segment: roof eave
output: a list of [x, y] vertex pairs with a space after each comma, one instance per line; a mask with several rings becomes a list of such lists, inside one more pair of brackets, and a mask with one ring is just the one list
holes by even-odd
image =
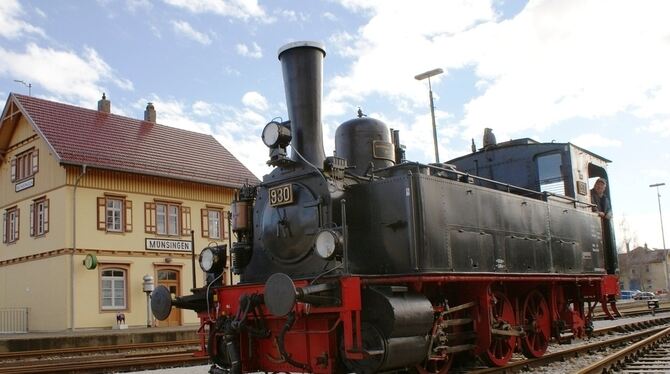
[[243, 186], [243, 184], [227, 183], [223, 183], [203, 178], [191, 177], [182, 177], [172, 174], [167, 174], [136, 169], [131, 168], [111, 167], [107, 165], [103, 165], [99, 164], [67, 161], [62, 161], [60, 165], [85, 166], [88, 168], [92, 168], [137, 174], [185, 181], [194, 182], [217, 186], [237, 189]]
[[11, 93], [10, 96], [14, 101], [15, 105], [19, 108], [21, 112], [29, 123], [46, 143], [52, 153], [58, 162], [62, 162], [62, 158], [53, 146], [49, 140], [37, 125], [31, 117], [28, 112], [21, 104], [20, 100], [14, 95], [16, 94]]

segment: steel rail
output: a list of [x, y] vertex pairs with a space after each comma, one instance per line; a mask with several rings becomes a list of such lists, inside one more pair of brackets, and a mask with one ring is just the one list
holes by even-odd
[[667, 327], [658, 327], [647, 330], [631, 334], [581, 346], [572, 348], [558, 352], [547, 354], [539, 358], [521, 360], [514, 362], [502, 367], [468, 370], [467, 374], [500, 373], [507, 373], [524, 370], [535, 367], [545, 366], [551, 363], [563, 360], [567, 357], [573, 357], [593, 351], [599, 350], [610, 346], [622, 344], [632, 340], [641, 339], [667, 329]]
[[93, 353], [112, 351], [131, 350], [140, 349], [151, 349], [167, 347], [195, 345], [200, 345], [199, 339], [190, 339], [192, 340], [173, 341], [131, 344], [109, 345], [105, 346], [64, 348], [37, 350], [22, 351], [0, 352], [0, 360], [17, 359], [54, 355]]
[[181, 365], [185, 363], [191, 364], [206, 363], [209, 361], [209, 357], [198, 357], [193, 355], [193, 352], [185, 353], [165, 353], [149, 355], [115, 358], [102, 358], [89, 356], [76, 359], [69, 362], [55, 361], [51, 362], [41, 361], [10, 366], [6, 364], [2, 369], [2, 373], [7, 374], [16, 374], [37, 373], [41, 372], [48, 373], [71, 372], [90, 372], [94, 370], [104, 370], [124, 368], [141, 368], [165, 365], [176, 364]]
[[638, 356], [660, 342], [670, 339], [670, 326], [660, 331], [649, 337], [611, 354], [604, 358], [578, 371], [576, 374], [589, 374], [609, 372], [611, 368], [621, 366], [622, 362], [632, 359]]

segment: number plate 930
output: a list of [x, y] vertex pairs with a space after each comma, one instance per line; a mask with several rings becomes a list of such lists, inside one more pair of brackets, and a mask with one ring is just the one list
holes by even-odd
[[292, 184], [286, 184], [280, 186], [269, 188], [269, 196], [270, 206], [278, 206], [285, 205], [293, 203], [293, 191]]

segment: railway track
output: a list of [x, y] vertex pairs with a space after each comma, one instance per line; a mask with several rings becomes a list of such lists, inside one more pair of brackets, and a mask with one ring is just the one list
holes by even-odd
[[[670, 317], [664, 317], [651, 320], [603, 328], [594, 330], [594, 336], [602, 336], [617, 332], [621, 333], [628, 332], [628, 334], [601, 341], [596, 342], [570, 348], [557, 352], [545, 354], [544, 356], [534, 359], [524, 359], [512, 362], [504, 367], [493, 368], [473, 369], [462, 371], [469, 374], [498, 373], [510, 373], [524, 371], [531, 371], [535, 368], [546, 366], [556, 362], [563, 362], [575, 357], [589, 355], [593, 352], [601, 351], [613, 347], [618, 347], [624, 345], [630, 345], [631, 342], [640, 341], [659, 332], [668, 330], [668, 324], [670, 324]], [[587, 373], [602, 373], [603, 371], [599, 371], [595, 370]], [[647, 330], [630, 333], [631, 331], [645, 329]]]
[[0, 352], [0, 361], [15, 359], [26, 359], [34, 357], [56, 356], [79, 355], [89, 353], [115, 352], [139, 350], [146, 349], [155, 349], [176, 347], [185, 346], [194, 346], [199, 345], [199, 340], [198, 339], [187, 340], [149, 343], [127, 344], [112, 345], [106, 346], [84, 347], [53, 349], [6, 352]]
[[[28, 373], [73, 373], [84, 372], [88, 373], [107, 372], [121, 370], [159, 368], [173, 366], [184, 366], [208, 363], [208, 357], [198, 357], [194, 355], [195, 351], [192, 346], [198, 343], [197, 339], [183, 341], [137, 344], [111, 346], [58, 349], [3, 353], [0, 356], [0, 372], [9, 374]], [[170, 352], [160, 351], [165, 349], [169, 348]]]
[[670, 326], [634, 344], [615, 352], [579, 371], [578, 374], [585, 374], [608, 373], [615, 370], [621, 373], [665, 373], [670, 372]]

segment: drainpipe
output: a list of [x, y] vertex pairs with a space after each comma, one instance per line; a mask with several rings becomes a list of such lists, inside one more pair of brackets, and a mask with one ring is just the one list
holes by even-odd
[[72, 249], [70, 265], [71, 279], [71, 285], [70, 290], [71, 296], [70, 300], [71, 316], [70, 322], [71, 330], [74, 331], [75, 329], [75, 268], [74, 259], [77, 247], [76, 242], [76, 221], [77, 213], [76, 194], [77, 188], [81, 178], [86, 174], [87, 170], [87, 165], [83, 164], [81, 174], [77, 178], [74, 185], [73, 194], [73, 217], [72, 240]]

